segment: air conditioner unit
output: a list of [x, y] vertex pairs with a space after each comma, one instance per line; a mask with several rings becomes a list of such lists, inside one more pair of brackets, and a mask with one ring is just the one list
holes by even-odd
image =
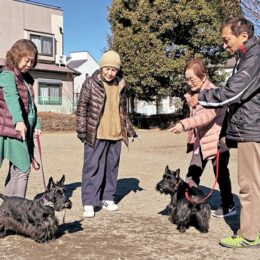
[[60, 65], [66, 65], [66, 55], [55, 55], [55, 64]]

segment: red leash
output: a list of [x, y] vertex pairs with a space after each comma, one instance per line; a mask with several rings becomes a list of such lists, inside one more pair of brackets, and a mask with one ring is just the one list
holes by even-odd
[[219, 163], [220, 149], [218, 148], [216, 156], [216, 174], [215, 181], [211, 190], [207, 196], [201, 200], [200, 201], [196, 201], [192, 200], [189, 196], [188, 191], [185, 192], [185, 196], [188, 201], [193, 204], [198, 204], [202, 203], [208, 199], [211, 195], [213, 192], [217, 182], [219, 173]]
[[42, 154], [41, 148], [40, 137], [41, 136], [37, 135], [36, 138], [38, 149], [40, 160], [40, 164], [36, 161], [34, 157], [32, 159], [32, 166], [35, 170], [39, 170], [41, 168], [42, 175], [43, 179], [43, 184], [46, 191], [46, 189], [47, 185], [46, 187], [45, 177], [43, 169]]

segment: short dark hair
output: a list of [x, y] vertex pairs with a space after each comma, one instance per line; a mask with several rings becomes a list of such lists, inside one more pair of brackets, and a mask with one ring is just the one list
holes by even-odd
[[221, 26], [220, 30], [222, 33], [223, 28], [227, 26], [230, 26], [232, 32], [237, 38], [241, 33], [245, 32], [247, 33], [249, 38], [253, 37], [254, 35], [254, 26], [252, 22], [248, 20], [243, 16], [238, 16], [234, 17], [229, 17]]
[[193, 58], [195, 59], [191, 59], [186, 65], [184, 69], [184, 72], [189, 69], [193, 69], [194, 72], [196, 76], [200, 78], [201, 79], [203, 79], [205, 76], [207, 72], [207, 70], [205, 64], [202, 59], [198, 58]]
[[21, 39], [14, 43], [14, 44], [8, 52], [7, 51], [5, 63], [6, 65], [7, 66], [11, 68], [17, 68], [19, 63], [22, 59], [24, 57], [27, 55], [33, 55], [35, 59], [34, 60], [33, 69], [37, 64], [38, 52], [37, 48], [34, 43], [30, 40], [26, 39]]

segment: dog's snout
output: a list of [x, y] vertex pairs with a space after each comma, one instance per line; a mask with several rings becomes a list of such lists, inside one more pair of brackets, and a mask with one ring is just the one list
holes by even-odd
[[156, 189], [158, 191], [162, 190], [161, 189], [161, 182], [159, 182], [158, 184], [157, 182]]
[[64, 208], [71, 209], [72, 207], [72, 202], [69, 200], [67, 200], [64, 204]]
[[160, 192], [161, 193], [165, 192], [164, 191], [164, 187], [163, 189], [164, 183], [163, 179], [162, 182], [161, 180], [158, 184], [157, 182], [156, 189], [156, 190]]

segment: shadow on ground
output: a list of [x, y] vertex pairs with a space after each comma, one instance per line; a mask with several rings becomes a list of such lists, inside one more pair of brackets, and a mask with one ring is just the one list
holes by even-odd
[[68, 223], [64, 223], [60, 225], [59, 224], [58, 231], [56, 237], [57, 238], [61, 237], [62, 236], [67, 233], [75, 233], [80, 231], [84, 231], [83, 230], [81, 223], [83, 220], [82, 218], [82, 220], [70, 222]]
[[[64, 185], [65, 193], [67, 197], [68, 198], [72, 197], [74, 191], [79, 187], [81, 187], [81, 182], [77, 182], [73, 183]], [[35, 195], [34, 199], [37, 199], [41, 197], [44, 193], [44, 192], [40, 193], [39, 193]]]
[[117, 182], [117, 187], [115, 197], [115, 202], [118, 203], [126, 196], [132, 191], [137, 192], [137, 191], [141, 191], [144, 189], [139, 186], [139, 180], [135, 178], [122, 178], [124, 179], [119, 179]]
[[66, 194], [68, 198], [72, 197], [74, 190], [75, 190], [79, 187], [81, 187], [81, 182], [75, 182], [70, 184], [64, 185], [65, 191]]

